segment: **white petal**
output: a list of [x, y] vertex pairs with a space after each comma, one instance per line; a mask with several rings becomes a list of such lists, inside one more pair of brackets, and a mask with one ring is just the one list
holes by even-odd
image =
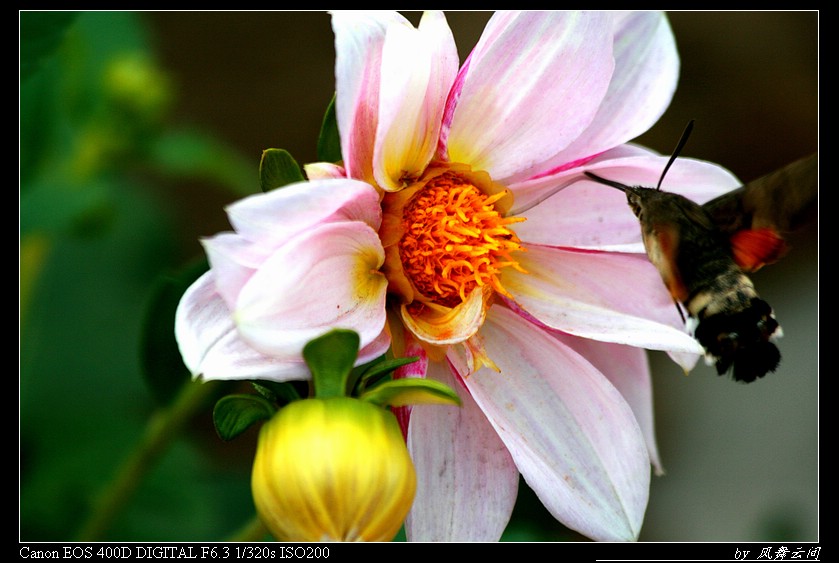
[[201, 240], [209, 263], [212, 270], [216, 289], [224, 299], [228, 308], [232, 310], [235, 306], [236, 299], [241, 289], [253, 273], [270, 254], [270, 249], [254, 244], [238, 234], [226, 232]]
[[496, 181], [501, 181], [548, 159], [570, 144], [586, 129], [596, 113], [610, 81], [614, 63], [612, 56], [611, 19], [602, 12], [584, 13], [557, 11], [543, 12], [502, 13], [493, 17], [458, 78], [457, 105], [452, 116], [447, 148], [450, 161], [468, 163], [474, 168], [488, 171]]
[[457, 73], [458, 61], [457, 52], [451, 32], [441, 12], [428, 12], [423, 16], [419, 29], [392, 23], [388, 28], [382, 54], [382, 80], [379, 97], [379, 116], [375, 143], [374, 172], [378, 185], [387, 190], [399, 190], [405, 177], [415, 178], [420, 175], [436, 151], [442, 116], [448, 92]]
[[284, 361], [261, 354], [246, 344], [240, 337], [234, 325], [230, 311], [215, 289], [212, 272], [207, 272], [192, 285], [183, 296], [176, 311], [175, 329], [176, 337], [184, 362], [193, 375], [207, 380], [220, 379], [266, 379], [278, 381], [310, 378], [310, 372], [301, 358]]
[[615, 70], [607, 92], [595, 118], [586, 130], [568, 147], [543, 165], [541, 170], [604, 151], [633, 139], [645, 132], [656, 122], [668, 107], [676, 88], [679, 72], [679, 60], [674, 38], [665, 14], [654, 11], [639, 11], [615, 14], [617, 25], [614, 41]]
[[647, 353], [644, 349], [580, 338], [557, 332], [554, 336], [585, 357], [596, 368], [607, 377], [618, 390], [630, 406], [644, 435], [651, 462], [659, 475], [663, 473], [655, 435], [652, 383]]
[[281, 245], [295, 234], [319, 224], [340, 221], [361, 221], [378, 230], [381, 220], [381, 211], [378, 194], [374, 188], [366, 183], [348, 179], [327, 179], [293, 184], [262, 194], [253, 195], [238, 201], [227, 208], [229, 219], [237, 233], [257, 245], [272, 250]]
[[493, 307], [481, 332], [500, 373], [487, 369], [480, 370], [465, 380], [467, 387], [506, 445], [523, 476], [549, 511], [564, 524], [595, 540], [628, 541], [637, 539], [648, 501], [650, 474], [649, 458], [642, 433], [629, 406], [609, 381], [582, 356], [506, 308]]
[[412, 541], [498, 541], [508, 522], [517, 497], [519, 473], [506, 448], [480, 409], [443, 363], [430, 362], [427, 376], [439, 380], [457, 390], [463, 402], [461, 407], [446, 405], [417, 405], [413, 407], [409, 427], [408, 444], [417, 473], [417, 490], [414, 503], [405, 524], [407, 538]]
[[540, 321], [553, 328], [582, 337], [654, 349], [681, 352], [701, 353], [701, 346], [684, 330], [676, 307], [664, 286], [658, 272], [645, 256], [613, 253], [579, 252], [532, 245], [518, 259], [527, 274], [512, 270], [505, 272], [502, 284], [514, 297], [516, 303]]
[[295, 357], [300, 354], [306, 342], [334, 328], [345, 328], [359, 332], [362, 348], [380, 336], [385, 324], [385, 297], [387, 280], [378, 270], [384, 260], [384, 253], [376, 232], [362, 222], [345, 222], [322, 225], [295, 237], [273, 254], [250, 279], [239, 294], [234, 317], [243, 337], [251, 346], [268, 355], [280, 357]]

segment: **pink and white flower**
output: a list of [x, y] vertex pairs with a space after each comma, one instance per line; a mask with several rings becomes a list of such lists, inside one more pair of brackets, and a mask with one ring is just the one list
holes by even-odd
[[[626, 143], [648, 129], [667, 108], [677, 83], [679, 60], [666, 16], [656, 12], [496, 12], [467, 60], [459, 65], [453, 37], [442, 12], [425, 13], [417, 29], [398, 13], [337, 12], [332, 17], [336, 41], [336, 109], [344, 162], [307, 165], [309, 181], [245, 199], [227, 209], [234, 230], [203, 241], [212, 268], [185, 293], [176, 318], [176, 334], [188, 368], [205, 379], [306, 379], [309, 375], [300, 354], [304, 343], [331, 328], [350, 328], [361, 334], [361, 363], [392, 349], [395, 354], [421, 356], [401, 374], [439, 379], [460, 391], [463, 407], [424, 405], [400, 413], [418, 476], [417, 496], [405, 527], [410, 540], [497, 540], [510, 520], [521, 473], [549, 511], [564, 524], [596, 540], [632, 540], [638, 538], [648, 499], [651, 466], [661, 469], [654, 435], [650, 376], [644, 349], [664, 350], [689, 370], [702, 350], [684, 329], [675, 306], [644, 251], [637, 222], [621, 193], [587, 180], [584, 169], [629, 184], [655, 185], [667, 158]], [[668, 174], [665, 188], [701, 202], [739, 185], [735, 177], [715, 164], [680, 158]]]

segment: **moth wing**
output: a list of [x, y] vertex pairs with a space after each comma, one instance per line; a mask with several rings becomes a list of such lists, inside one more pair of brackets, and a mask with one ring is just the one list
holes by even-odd
[[736, 262], [744, 271], [753, 272], [780, 259], [788, 249], [782, 235], [801, 226], [813, 215], [817, 206], [818, 188], [818, 153], [801, 159], [708, 202], [702, 206], [719, 229], [730, 237], [732, 254]]
[[774, 229], [778, 236], [796, 229], [801, 226], [813, 216], [817, 207], [818, 191], [818, 153], [801, 159], [705, 203], [703, 207], [713, 220], [719, 229], [732, 235], [738, 231], [745, 230], [768, 228]]
[[675, 301], [680, 303], [686, 300], [689, 292], [682, 278], [676, 261], [680, 239], [680, 233], [676, 225], [671, 223], [652, 224], [650, 229], [644, 233], [644, 242], [648, 257], [659, 272], [662, 279], [670, 294]]
[[772, 228], [760, 228], [737, 231], [730, 238], [732, 253], [735, 261], [741, 269], [747, 272], [755, 272], [765, 265], [773, 263], [780, 259], [787, 250], [787, 245], [781, 236]]

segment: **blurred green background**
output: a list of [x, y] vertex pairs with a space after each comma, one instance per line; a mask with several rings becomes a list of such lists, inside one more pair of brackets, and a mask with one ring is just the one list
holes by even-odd
[[[334, 88], [334, 48], [328, 14], [321, 12], [21, 12], [20, 159], [20, 354], [19, 358], [20, 540], [66, 541], [76, 538], [99, 494], [144, 435], [148, 420], [173, 399], [185, 375], [171, 346], [171, 312], [186, 269], [202, 256], [198, 238], [228, 229], [223, 206], [259, 189], [258, 164], [263, 148], [285, 148], [301, 163], [315, 161], [318, 129]], [[701, 364], [687, 377], [668, 359], [652, 353], [657, 432], [666, 475], [654, 478], [641, 541], [818, 541], [818, 224], [815, 220], [792, 238], [792, 250], [781, 262], [753, 276], [759, 292], [773, 305], [784, 330], [781, 369], [750, 385], [738, 385]], [[747, 181], [818, 149], [818, 12], [674, 12], [669, 15], [683, 62], [679, 88], [668, 112], [639, 142], [668, 154], [690, 118], [696, 119], [695, 131], [683, 154], [719, 162]], [[223, 444], [211, 426], [211, 395], [170, 442], [117, 517], [102, 531], [101, 539], [138, 541], [225, 540], [253, 517], [248, 483], [254, 432]], [[524, 485], [505, 540], [580, 540], [552, 520]], [[463, 60], [490, 16], [486, 12], [447, 12]]]

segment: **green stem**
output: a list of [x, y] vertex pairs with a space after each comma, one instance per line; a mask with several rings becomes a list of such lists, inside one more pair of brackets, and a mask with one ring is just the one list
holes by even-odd
[[140, 441], [120, 468], [113, 480], [98, 498], [92, 513], [82, 527], [78, 535], [78, 541], [99, 541], [102, 537], [116, 516], [125, 506], [141, 482], [144, 476], [164, 452], [187, 420], [203, 405], [205, 400], [216, 388], [215, 384], [190, 382], [184, 385], [173, 403], [152, 416]]

